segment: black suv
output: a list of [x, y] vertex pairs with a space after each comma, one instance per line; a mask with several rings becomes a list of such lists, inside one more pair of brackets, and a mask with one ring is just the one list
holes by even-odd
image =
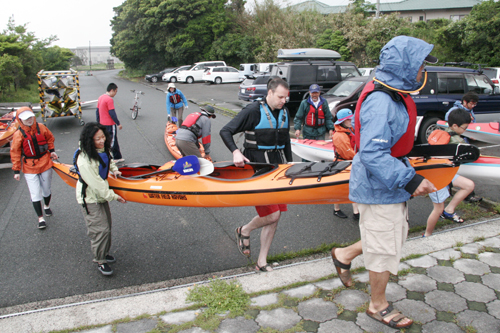
[[[417, 113], [416, 138], [419, 143], [427, 143], [427, 137], [436, 127], [436, 122], [443, 119], [446, 113], [456, 101], [461, 99], [464, 94], [469, 91], [475, 91], [479, 96], [479, 102], [474, 111], [478, 122], [487, 122], [500, 119], [500, 93], [489, 78], [479, 70], [465, 68], [442, 66], [429, 66], [425, 68], [428, 75], [426, 86], [418, 93], [412, 96], [417, 106]], [[345, 107], [350, 109], [354, 112], [360, 94], [365, 85], [371, 78], [363, 82], [363, 78], [352, 78], [344, 81], [323, 95], [329, 103], [333, 115], [340, 109]]]
[[293, 117], [304, 97], [304, 94], [308, 93], [309, 86], [314, 83], [318, 84], [321, 88], [322, 92], [326, 92], [344, 79], [351, 77], [361, 76], [355, 64], [349, 62], [339, 61], [333, 60], [308, 60], [302, 61], [280, 62], [274, 65], [271, 71], [271, 76], [278, 76], [284, 79], [290, 86], [290, 95], [289, 101], [286, 105]]
[[418, 94], [412, 96], [417, 106], [417, 112], [418, 118], [417, 123], [418, 139], [420, 143], [426, 143], [428, 135], [436, 128], [436, 121], [443, 120], [446, 113], [453, 105], [455, 101], [460, 100], [466, 92], [473, 91], [479, 95], [479, 101], [477, 105], [473, 110], [478, 122], [490, 121], [492, 117], [497, 121], [500, 116], [500, 95], [499, 91], [488, 77], [480, 70], [476, 70], [467, 68], [428, 66], [426, 68], [428, 76], [426, 85]]

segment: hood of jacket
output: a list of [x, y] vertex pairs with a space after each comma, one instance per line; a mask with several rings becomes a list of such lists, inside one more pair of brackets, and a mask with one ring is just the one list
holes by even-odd
[[16, 118], [18, 121], [19, 126], [22, 128], [25, 133], [29, 133], [31, 134], [35, 132], [36, 131], [36, 127], [37, 121], [36, 122], [36, 117], [35, 115], [35, 120], [31, 127], [25, 125], [21, 119], [19, 117], [20, 114], [25, 111], [31, 111], [31, 109], [27, 107], [20, 107], [16, 112]]
[[453, 107], [459, 108], [468, 112], [470, 112], [472, 111], [464, 106], [463, 105], [461, 100], [458, 100], [454, 102]]
[[397, 36], [387, 43], [382, 49], [380, 53], [380, 64], [376, 67], [375, 77], [379, 80], [391, 87], [402, 90], [412, 91], [418, 89], [422, 83], [415, 81], [420, 67], [423, 63], [425, 58], [430, 54], [434, 46], [420, 39], [406, 36]]

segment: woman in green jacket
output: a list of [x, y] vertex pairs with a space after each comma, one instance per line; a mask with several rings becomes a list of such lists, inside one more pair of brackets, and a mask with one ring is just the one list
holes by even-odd
[[82, 130], [80, 138], [80, 152], [77, 156], [76, 161], [80, 176], [76, 189], [76, 197], [78, 202], [82, 207], [82, 212], [87, 225], [87, 233], [91, 240], [91, 248], [93, 255], [93, 261], [97, 263], [99, 271], [104, 275], [112, 275], [113, 271], [108, 264], [117, 261], [109, 252], [111, 244], [111, 227], [112, 223], [109, 205], [109, 201], [116, 200], [123, 204], [127, 201], [112, 191], [109, 187], [107, 179], [109, 172], [115, 177], [121, 174], [116, 165], [113, 161], [110, 154], [111, 146], [110, 148], [111, 138], [104, 125], [94, 122], [86, 124]]

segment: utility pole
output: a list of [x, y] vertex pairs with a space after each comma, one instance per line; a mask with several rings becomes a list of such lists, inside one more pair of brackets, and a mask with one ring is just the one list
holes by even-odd
[[91, 57], [91, 43], [89, 40], [89, 59], [90, 71], [91, 69], [92, 62]]
[[378, 19], [380, 15], [380, 0], [377, 0], [376, 9], [376, 19]]

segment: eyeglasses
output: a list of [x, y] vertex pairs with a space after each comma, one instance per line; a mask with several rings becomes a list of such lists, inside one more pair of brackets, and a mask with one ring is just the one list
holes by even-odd
[[463, 126], [460, 126], [461, 129], [466, 130], [467, 130], [468, 126], [469, 125], [465, 125], [465, 129]]
[[477, 106], [477, 102], [469, 102], [468, 104], [472, 106], [473, 107]]

